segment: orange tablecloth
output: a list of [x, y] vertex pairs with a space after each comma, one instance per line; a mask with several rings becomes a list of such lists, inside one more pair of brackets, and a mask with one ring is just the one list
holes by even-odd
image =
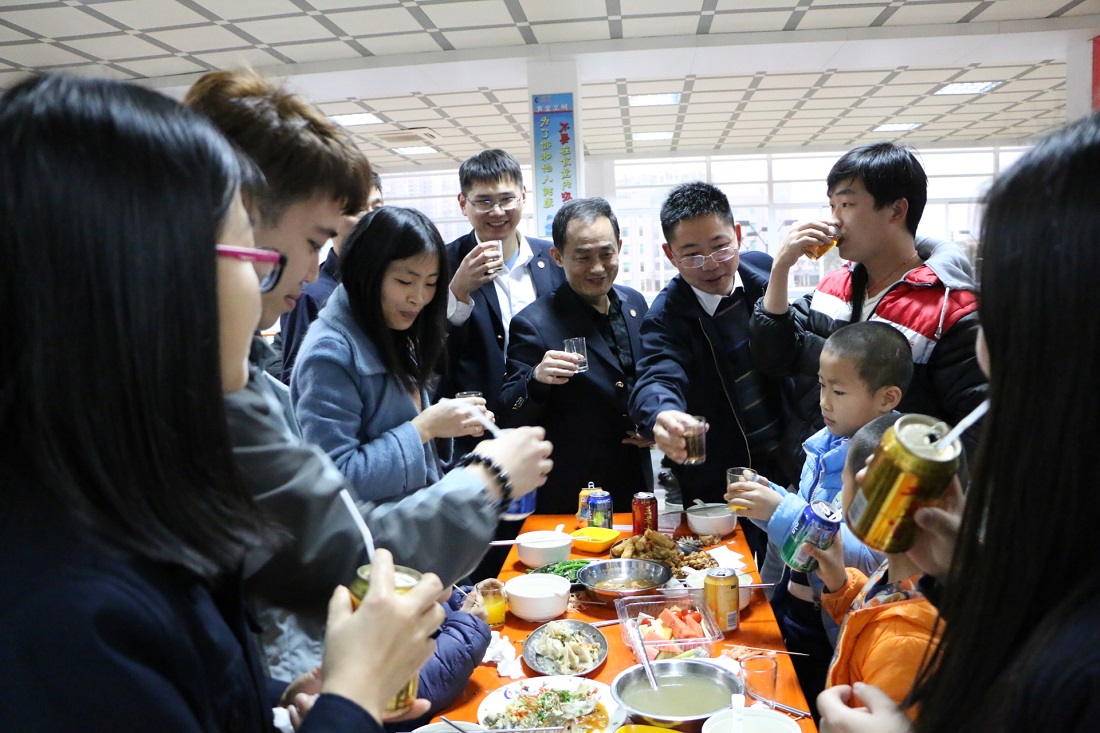
[[[775, 649], [785, 649], [775, 616], [761, 589], [754, 589], [750, 606], [741, 613], [739, 629], [729, 634], [720, 646], [742, 645]], [[444, 713], [449, 719], [476, 722], [478, 707], [488, 693], [514, 680], [499, 677], [495, 665], [481, 665], [475, 671], [462, 695]], [[619, 624], [599, 628], [610, 643], [606, 663], [591, 678], [609, 685], [619, 672], [635, 663], [632, 652], [623, 644]], [[809, 710], [788, 655], [778, 654], [777, 698], [779, 702], [804, 710]], [[528, 634], [542, 624], [523, 621], [509, 613], [502, 632], [516, 645], [518, 655]], [[522, 531], [552, 529], [563, 521], [568, 532], [577, 526], [573, 515], [531, 515], [524, 524]], [[569, 612], [563, 617], [587, 621], [611, 619], [616, 617], [614, 606], [587, 605], [584, 611]], [[739, 530], [724, 543], [744, 557], [756, 582], [761, 582], [742, 534]], [[499, 576], [502, 581], [523, 573], [528, 569], [519, 560], [516, 547], [512, 547]], [[574, 550], [570, 558], [605, 559], [607, 552], [598, 555]], [[810, 717], [799, 720], [802, 730], [811, 733], [817, 730]], [[616, 525], [631, 524], [630, 514], [616, 514], [613, 519]], [[529, 677], [539, 676], [524, 665]]]

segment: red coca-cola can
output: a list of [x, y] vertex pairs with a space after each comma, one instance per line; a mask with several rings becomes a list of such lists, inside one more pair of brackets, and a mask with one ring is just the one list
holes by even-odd
[[643, 535], [647, 529], [657, 530], [658, 503], [654, 493], [646, 492], [639, 492], [634, 494], [632, 502], [633, 522], [633, 535]]

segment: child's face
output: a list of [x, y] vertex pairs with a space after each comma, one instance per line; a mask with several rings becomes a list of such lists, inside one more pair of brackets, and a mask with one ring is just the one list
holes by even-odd
[[826, 347], [821, 353], [819, 367], [820, 405], [826, 426], [831, 434], [840, 437], [850, 437], [865, 424], [889, 411], [883, 393], [889, 388], [883, 387], [873, 393], [859, 375], [854, 360], [837, 356]]

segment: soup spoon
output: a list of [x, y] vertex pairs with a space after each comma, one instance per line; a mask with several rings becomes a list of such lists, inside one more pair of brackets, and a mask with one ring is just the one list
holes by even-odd
[[658, 684], [649, 659], [644, 646], [644, 641], [639, 627], [636, 620], [631, 627], [631, 635], [641, 664], [651, 687], [655, 692], [658, 688]]

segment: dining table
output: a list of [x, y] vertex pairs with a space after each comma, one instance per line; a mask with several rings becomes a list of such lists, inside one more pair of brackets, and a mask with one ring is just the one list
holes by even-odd
[[[736, 645], [786, 652], [778, 622], [761, 588], [752, 591], [750, 605], [740, 613], [738, 628], [727, 633], [715, 646], [713, 656], [718, 656], [723, 649]], [[480, 704], [492, 691], [518, 680], [499, 676], [496, 664], [482, 664], [476, 668], [463, 692], [442, 714], [452, 721], [478, 722], [477, 712]], [[605, 662], [586, 677], [609, 685], [620, 672], [636, 664], [633, 653], [623, 641], [619, 624], [599, 628], [608, 641], [608, 654]], [[777, 652], [778, 672], [776, 690], [776, 702], [804, 711], [809, 710], [789, 655]], [[617, 618], [615, 606], [593, 603], [571, 603], [563, 618], [594, 622]], [[517, 657], [521, 656], [523, 643], [527, 636], [543, 624], [521, 620], [509, 611], [499, 632], [515, 646]], [[575, 515], [532, 514], [524, 522], [521, 531], [552, 530], [563, 523], [568, 533], [579, 527]], [[752, 575], [755, 584], [762, 582], [742, 532], [739, 528], [718, 543], [741, 555], [746, 566], [742, 571]], [[528, 572], [529, 568], [520, 561], [517, 546], [512, 546], [498, 576], [501, 582]], [[624, 538], [632, 535], [630, 513], [615, 513], [613, 521], [615, 528], [629, 527], [621, 532]], [[569, 559], [608, 560], [608, 551], [593, 553], [578, 550], [573, 546]], [[818, 730], [809, 715], [796, 719], [802, 731], [809, 733]], [[523, 668], [527, 678], [535, 678], [540, 674], [529, 668], [524, 661]]]

